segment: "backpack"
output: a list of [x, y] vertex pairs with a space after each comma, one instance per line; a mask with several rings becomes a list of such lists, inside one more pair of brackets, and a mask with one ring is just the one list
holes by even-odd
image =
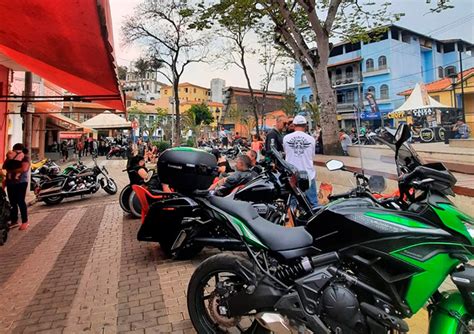
[[8, 223], [10, 222], [11, 218], [10, 219], [11, 211], [11, 207], [6, 195], [5, 191], [1, 187], [0, 190], [0, 246], [5, 244], [6, 240], [7, 242], [9, 228]]

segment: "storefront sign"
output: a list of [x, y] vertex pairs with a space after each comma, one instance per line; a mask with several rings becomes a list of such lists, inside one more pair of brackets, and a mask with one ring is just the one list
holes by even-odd
[[412, 111], [413, 115], [417, 117], [431, 115], [433, 114], [433, 110], [430, 108], [423, 108], [421, 109], [416, 109]]
[[405, 118], [405, 112], [401, 111], [393, 111], [387, 114], [387, 118], [392, 119], [401, 119]]
[[430, 142], [434, 140], [434, 132], [432, 129], [428, 128], [422, 128], [420, 131], [420, 137], [421, 141], [426, 142]]

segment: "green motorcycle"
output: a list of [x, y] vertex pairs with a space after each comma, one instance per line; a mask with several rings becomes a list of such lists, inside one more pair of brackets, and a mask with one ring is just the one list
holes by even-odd
[[[376, 199], [362, 184], [350, 192], [341, 195], [311, 218], [307, 226], [287, 229], [275, 225], [260, 217], [249, 204], [224, 198], [213, 198], [209, 200], [215, 212], [227, 220], [227, 228], [245, 243], [248, 257], [231, 254], [218, 254], [202, 262], [193, 274], [188, 287], [188, 308], [191, 320], [198, 333], [405, 333], [410, 329], [405, 321], [426, 305], [429, 313], [429, 334], [466, 334], [473, 330], [474, 304], [474, 266], [470, 265], [474, 252], [474, 230], [467, 228], [474, 223], [473, 219], [456, 208], [447, 196], [454, 195], [452, 188], [456, 182], [455, 177], [440, 163], [424, 164], [406, 141], [410, 135], [408, 127], [402, 124], [395, 134], [387, 130], [382, 130], [377, 139], [394, 148], [399, 176], [400, 197], [387, 199]], [[450, 276], [457, 290], [439, 292], [440, 286]], [[326, 164], [330, 170], [344, 169], [343, 163], [333, 160]]]

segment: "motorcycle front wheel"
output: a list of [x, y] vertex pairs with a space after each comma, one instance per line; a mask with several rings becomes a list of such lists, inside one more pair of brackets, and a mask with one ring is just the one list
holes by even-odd
[[107, 185], [106, 185], [103, 187], [104, 191], [108, 193], [109, 195], [113, 195], [117, 193], [118, 188], [116, 183], [113, 179], [109, 178]]
[[61, 196], [52, 196], [50, 197], [44, 198], [43, 201], [48, 205], [52, 205], [59, 204], [63, 199], [63, 197]]
[[238, 292], [248, 287], [245, 276], [242, 272], [241, 265], [251, 272], [254, 270], [251, 262], [244, 257], [226, 254], [219, 254], [209, 258], [200, 264], [193, 274], [188, 285], [187, 298], [188, 311], [195, 330], [199, 333], [235, 333], [258, 334], [268, 334], [271, 332], [260, 325], [254, 318], [258, 311], [241, 317], [230, 317], [221, 314], [221, 310], [225, 307], [225, 298], [226, 294]]

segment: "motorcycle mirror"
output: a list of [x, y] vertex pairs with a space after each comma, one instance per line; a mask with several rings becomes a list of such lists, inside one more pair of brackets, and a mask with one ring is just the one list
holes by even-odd
[[382, 193], [386, 188], [386, 184], [384, 176], [374, 175], [369, 177], [368, 186], [371, 191], [377, 193]]
[[396, 146], [399, 148], [405, 141], [409, 139], [411, 135], [410, 130], [408, 125], [404, 123], [403, 123], [399, 125], [395, 134]]
[[330, 171], [341, 170], [344, 166], [343, 162], [340, 162], [342, 161], [332, 159], [326, 162], [326, 166]]

